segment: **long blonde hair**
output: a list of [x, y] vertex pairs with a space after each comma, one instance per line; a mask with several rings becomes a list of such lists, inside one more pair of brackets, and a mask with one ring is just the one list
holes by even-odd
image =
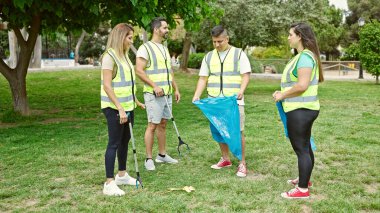
[[124, 40], [129, 33], [130, 31], [134, 32], [134, 30], [132, 26], [126, 23], [119, 23], [113, 28], [108, 37], [107, 45], [107, 49], [112, 48], [117, 53], [119, 57], [123, 57], [125, 53], [126, 50], [124, 48]]

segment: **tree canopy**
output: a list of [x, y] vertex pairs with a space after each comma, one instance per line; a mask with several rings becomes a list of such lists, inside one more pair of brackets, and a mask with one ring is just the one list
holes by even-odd
[[358, 32], [359, 32], [359, 28], [358, 23], [359, 18], [363, 18], [364, 21], [367, 22], [370, 20], [380, 20], [380, 5], [378, 0], [349, 0], [347, 1], [349, 10], [348, 15], [346, 18], [345, 32], [345, 36], [342, 45], [344, 46], [348, 46], [352, 43], [358, 41], [359, 37]]
[[[183, 19], [185, 24], [186, 29], [195, 29], [204, 16], [209, 15], [211, 10], [207, 1], [190, 0], [186, 1], [168, 0], [125, 0], [119, 1], [97, 0], [67, 0], [63, 1], [57, 0], [48, 1], [42, 0], [6, 0], [0, 2], [0, 17], [3, 22], [8, 22], [8, 27], [15, 32], [20, 49], [19, 59], [15, 68], [11, 68], [0, 59], [0, 71], [8, 81], [11, 87], [14, 109], [24, 114], [29, 114], [29, 109], [26, 90], [26, 82], [25, 80], [29, 63], [37, 37], [42, 31], [42, 29], [49, 31], [61, 31], [65, 32], [83, 29], [90, 33], [97, 29], [100, 22], [110, 20], [113, 26], [120, 22], [128, 22], [134, 25], [146, 27], [152, 18], [158, 16], [165, 16], [168, 20], [169, 24], [174, 24], [174, 15]], [[23, 28], [27, 30], [28, 35], [25, 39], [19, 30]]]
[[380, 22], [374, 20], [370, 23], [368, 23], [359, 31], [360, 45], [360, 51], [359, 56], [362, 63], [367, 68], [367, 72], [372, 74], [372, 75], [376, 76], [376, 83], [379, 84], [380, 66]]
[[[230, 36], [230, 40], [232, 44], [243, 48], [247, 46], [268, 46], [281, 44], [283, 39], [281, 37], [288, 34], [286, 32], [291, 23], [303, 21], [310, 23], [313, 27], [319, 40], [323, 40], [320, 43], [320, 49], [324, 52], [334, 52], [339, 43], [342, 36], [343, 29], [341, 26], [342, 16], [342, 12], [330, 6], [327, 0], [304, 0], [306, 1], [290, 0], [285, 1], [271, 0], [266, 1], [258, 0], [218, 0], [215, 5], [223, 10], [224, 14], [221, 18], [221, 24], [228, 28]], [[212, 45], [210, 41], [210, 30], [216, 23], [210, 20], [206, 20], [202, 25], [200, 31], [194, 35], [194, 41], [197, 46], [207, 47], [205, 49], [211, 49]]]

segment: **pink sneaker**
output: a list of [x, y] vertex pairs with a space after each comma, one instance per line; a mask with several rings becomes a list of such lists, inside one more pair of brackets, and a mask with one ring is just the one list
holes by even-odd
[[216, 169], [222, 169], [220, 168], [230, 167], [232, 165], [231, 161], [224, 160], [222, 157], [218, 163], [211, 166], [211, 168]]
[[303, 199], [308, 198], [310, 197], [309, 190], [308, 190], [305, 192], [301, 192], [298, 187], [293, 189], [288, 192], [281, 193], [281, 195], [283, 198], [292, 199]]
[[236, 175], [239, 177], [245, 177], [247, 176], [247, 172], [246, 165], [245, 165], [241, 163], [240, 165], [239, 163], [238, 169]]
[[[296, 187], [297, 187], [299, 182], [299, 178], [297, 176], [297, 178], [292, 180], [288, 180], [287, 183]], [[309, 181], [308, 184], [308, 188], [311, 188], [313, 185], [311, 181]]]

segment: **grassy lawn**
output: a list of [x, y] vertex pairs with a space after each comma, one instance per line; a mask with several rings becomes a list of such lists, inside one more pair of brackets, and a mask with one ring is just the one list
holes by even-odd
[[[286, 200], [280, 197], [280, 193], [291, 189], [286, 180], [297, 176], [296, 157], [289, 143], [284, 139], [281, 124], [271, 97], [272, 92], [279, 87], [279, 81], [253, 79], [246, 93], [246, 127], [248, 176], [244, 180], [235, 176], [238, 160], [233, 158], [233, 167], [216, 171], [209, 166], [219, 160], [220, 154], [217, 143], [212, 141], [207, 121], [191, 101], [197, 79], [196, 75], [177, 73], [177, 79], [182, 95], [182, 101], [174, 106], [174, 114], [181, 136], [191, 147], [191, 152], [176, 165], [156, 165], [156, 172], [147, 172], [144, 168], [145, 148], [143, 137], [146, 125], [146, 111], [137, 109], [134, 132], [140, 169], [145, 189], [137, 189], [132, 186], [122, 186], [128, 195], [121, 197], [107, 197], [102, 194], [102, 188], [105, 177], [104, 164], [104, 154], [107, 142], [106, 120], [100, 110], [99, 93], [100, 74], [98, 70], [37, 73], [29, 73], [27, 79], [29, 100], [32, 116], [25, 118], [11, 113], [11, 99], [8, 85], [4, 77], [0, 77], [0, 168], [0, 212], [15, 211], [72, 212], [76, 211], [93, 212], [302, 212], [369, 212], [380, 211], [380, 87], [371, 82], [343, 81], [327, 81], [320, 86], [321, 112], [314, 126], [313, 133], [317, 144], [316, 162], [312, 178], [314, 185], [311, 199], [302, 201]], [[168, 152], [174, 157], [179, 157], [176, 152], [177, 138], [171, 122], [168, 126]], [[168, 191], [169, 187], [193, 186], [195, 191], [188, 193], [181, 191]], [[128, 172], [135, 177], [131, 145], [128, 160]], [[138, 95], [142, 100], [142, 87], [140, 82]], [[153, 152], [157, 155], [157, 142]]]

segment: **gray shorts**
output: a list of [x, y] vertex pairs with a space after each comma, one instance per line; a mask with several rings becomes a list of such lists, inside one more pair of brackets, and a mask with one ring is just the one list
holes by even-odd
[[[144, 93], [144, 100], [147, 114], [148, 122], [155, 124], [159, 124], [160, 123], [162, 119], [171, 119], [171, 114], [168, 107], [164, 96], [158, 97], [157, 97], [152, 94], [148, 93]], [[172, 96], [166, 96], [170, 109], [172, 109]]]
[[245, 122], [245, 118], [244, 105], [239, 105], [238, 108], [239, 108], [240, 120], [240, 131], [244, 131]]

